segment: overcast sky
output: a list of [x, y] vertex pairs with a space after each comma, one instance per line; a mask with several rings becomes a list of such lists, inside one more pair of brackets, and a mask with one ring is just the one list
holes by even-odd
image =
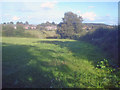
[[85, 23], [103, 23], [111, 25], [115, 25], [118, 24], [118, 2], [59, 2], [56, 1], [52, 2], [2, 2], [0, 3], [2, 7], [1, 6], [2, 14], [2, 22], [8, 22], [13, 21], [14, 23], [18, 21], [22, 21], [23, 22], [27, 21], [32, 24], [36, 24], [45, 23], [46, 21], [58, 23], [61, 22], [65, 12], [71, 11], [79, 16], [82, 16], [84, 20]]

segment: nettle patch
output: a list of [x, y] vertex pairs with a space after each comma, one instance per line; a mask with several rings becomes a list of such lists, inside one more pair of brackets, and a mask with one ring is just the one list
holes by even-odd
[[[118, 67], [118, 66], [113, 65], [115, 66], [111, 65], [110, 64], [107, 59], [102, 59], [104, 60], [99, 61], [97, 65], [96, 64], [96, 69], [101, 69], [106, 71], [106, 77], [103, 78], [103, 82], [105, 87], [112, 87], [112, 88], [116, 87], [120, 87], [120, 71]], [[106, 82], [110, 84], [109, 85], [105, 84]]]

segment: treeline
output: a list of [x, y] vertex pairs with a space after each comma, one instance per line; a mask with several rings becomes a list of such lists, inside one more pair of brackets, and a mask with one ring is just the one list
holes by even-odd
[[[15, 25], [12, 23], [8, 23], [6, 24], [2, 24], [2, 36], [13, 37], [24, 37], [35, 38], [39, 38], [44, 39], [50, 37], [51, 38], [55, 38], [53, 37], [57, 38], [58, 34], [57, 35], [55, 30], [53, 31], [48, 31], [44, 29], [40, 30], [39, 29], [35, 30], [36, 29], [32, 30], [33, 29], [26, 30], [23, 26], [23, 24], [19, 24], [21, 23]], [[43, 23], [41, 24], [46, 26], [47, 24], [52, 25], [55, 23]]]
[[38, 24], [36, 28], [39, 30], [47, 30], [47, 28], [45, 27], [50, 26], [56, 26], [57, 28], [57, 24], [54, 22], [51, 23], [48, 21], [45, 23]]
[[18, 28], [16, 29], [10, 24], [6, 24], [8, 25], [2, 25], [2, 35], [5, 36], [23, 36], [24, 32], [24, 28], [22, 26], [18, 25], [16, 27]]
[[[25, 23], [18, 21], [17, 20], [16, 24], [20, 24], [29, 25], [29, 22], [27, 20]], [[15, 23], [11, 21], [12, 22], [6, 22], [8, 23], [4, 22], [3, 25], [11, 25], [15, 24]]]
[[23, 28], [24, 27], [18, 24], [17, 24], [15, 29], [14, 26], [10, 24], [5, 24], [7, 25], [2, 25], [2, 36], [13, 37], [35, 37], [28, 33], [25, 33], [25, 29]]

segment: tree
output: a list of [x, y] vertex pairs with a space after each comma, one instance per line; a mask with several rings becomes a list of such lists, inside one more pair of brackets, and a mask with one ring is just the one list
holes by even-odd
[[14, 27], [9, 24], [6, 25], [2, 27], [3, 33], [2, 34], [6, 36], [14, 36]]
[[16, 27], [17, 25], [17, 29], [14, 29], [13, 25], [9, 24], [2, 26], [3, 34], [5, 36], [24, 36], [24, 29], [21, 25], [17, 24]]
[[10, 24], [8, 21], [7, 24]]
[[25, 25], [28, 25], [29, 24], [27, 20], [25, 23]]
[[53, 25], [55, 25], [55, 22], [52, 22]]
[[20, 21], [16, 22], [16, 24], [21, 24], [22, 26], [23, 22], [18, 22]]
[[81, 32], [82, 30], [82, 22], [83, 20], [81, 16], [77, 16], [77, 15], [71, 12], [67, 12], [64, 14], [64, 18], [61, 19], [64, 21], [58, 24], [58, 28], [57, 33], [61, 35], [62, 38], [70, 38], [75, 35]]
[[48, 21], [45, 23], [46, 25], [47, 26], [52, 24]]
[[6, 24], [6, 22], [2, 23], [5, 24]]
[[19, 20], [18, 22], [17, 20], [16, 24], [20, 24]]
[[11, 20], [10, 24], [14, 24]]
[[19, 22], [19, 24], [23, 24], [23, 22]]

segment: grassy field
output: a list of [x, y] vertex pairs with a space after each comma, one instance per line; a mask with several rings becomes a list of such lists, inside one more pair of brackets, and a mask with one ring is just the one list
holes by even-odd
[[[66, 39], [46, 39], [26, 38], [5, 37], [3, 37], [2, 41], [2, 45], [3, 51], [2, 49], [3, 58], [2, 56], [3, 62], [3, 74], [3, 87], [20, 87], [25, 88], [29, 87], [36, 88], [46, 87], [50, 88], [57, 87], [62, 87], [69, 88], [67, 87], [88, 88], [94, 88], [115, 87], [119, 87], [117, 81], [116, 83], [117, 76], [108, 71], [108, 70], [96, 68], [97, 62], [106, 58], [106, 54], [103, 52], [98, 48], [88, 43], [81, 41], [72, 40]], [[113, 79], [109, 77], [110, 75], [114, 76], [114, 79]]]

